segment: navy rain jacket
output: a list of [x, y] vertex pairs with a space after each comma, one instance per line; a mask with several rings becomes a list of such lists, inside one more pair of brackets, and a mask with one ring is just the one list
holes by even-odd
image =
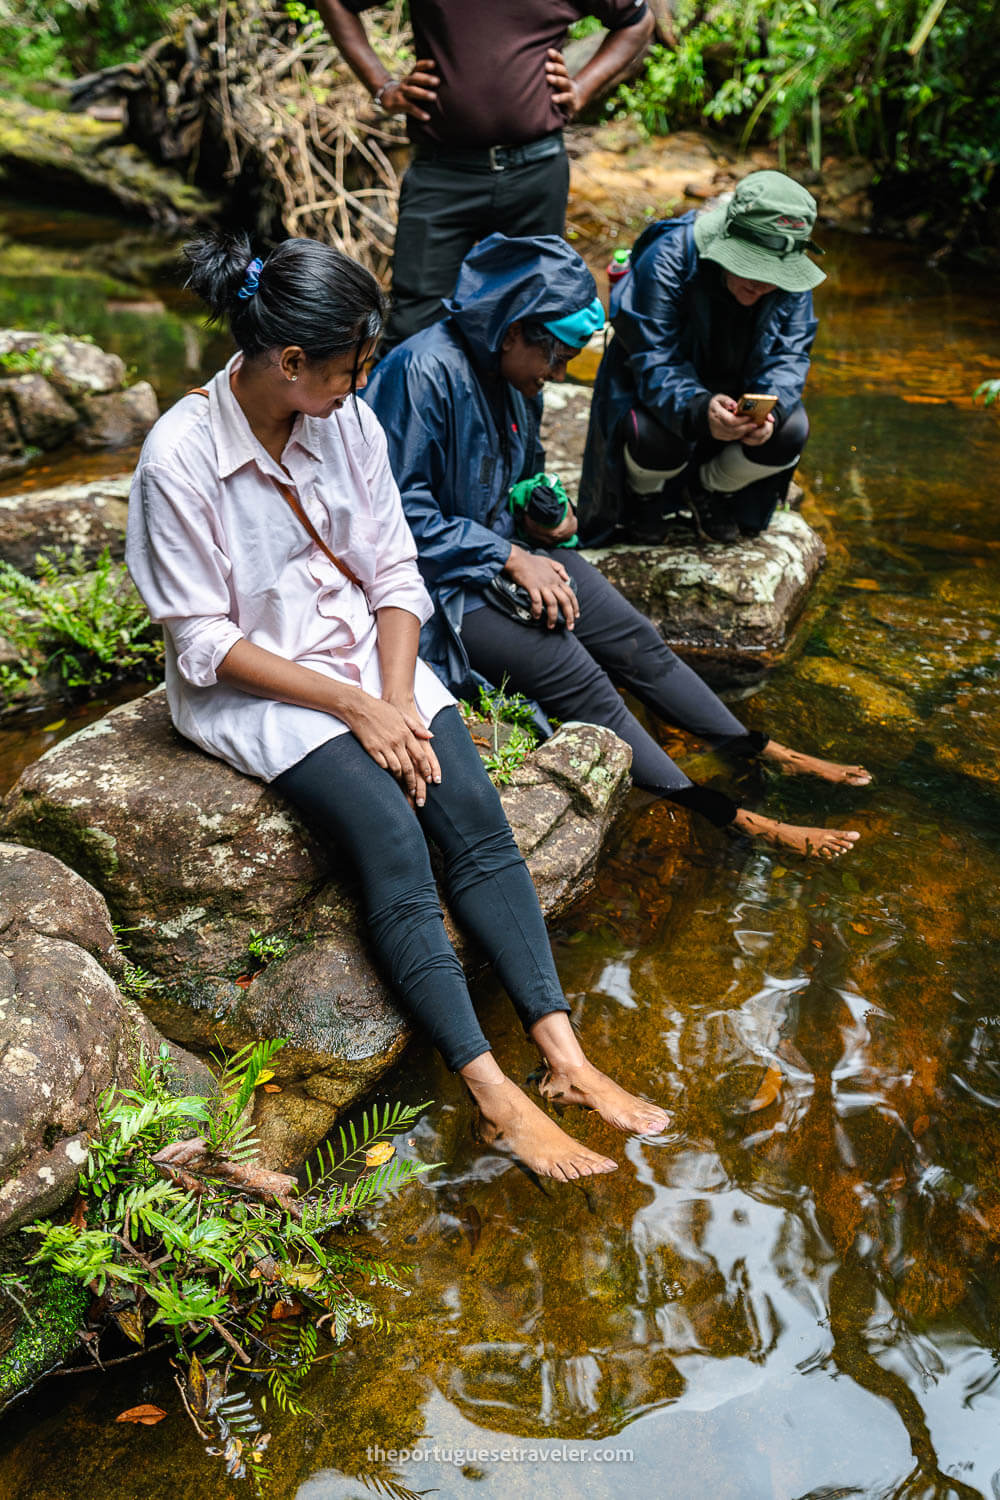
[[444, 303], [449, 316], [396, 346], [376, 367], [363, 394], [386, 431], [390, 463], [418, 549], [420, 570], [437, 608], [421, 633], [420, 654], [456, 694], [467, 694], [479, 680], [471, 670], [460, 633], [466, 595], [481, 589], [501, 571], [509, 555], [514, 529], [506, 498], [511, 485], [544, 469], [544, 454], [538, 438], [542, 398], [527, 399], [499, 376], [500, 345], [508, 326], [519, 319], [552, 320], [582, 309], [597, 296], [593, 277], [578, 254], [557, 235], [515, 240], [496, 233], [479, 243], [465, 258], [452, 299]]
[[[642, 405], [664, 428], [694, 444], [700, 435], [693, 427], [690, 409], [702, 410], [709, 393], [698, 375], [699, 364], [706, 368], [709, 339], [709, 298], [696, 289], [699, 258], [693, 233], [694, 212], [648, 226], [632, 250], [632, 269], [611, 291], [611, 320], [615, 335], [606, 350], [596, 379], [580, 487], [578, 512], [581, 540], [590, 545], [606, 539], [619, 519], [624, 483], [624, 446], [614, 438], [622, 418], [635, 405]], [[785, 415], [801, 401], [817, 324], [813, 313], [812, 294], [775, 291], [756, 304], [753, 343], [744, 378], [744, 390], [777, 394], [779, 414]]]

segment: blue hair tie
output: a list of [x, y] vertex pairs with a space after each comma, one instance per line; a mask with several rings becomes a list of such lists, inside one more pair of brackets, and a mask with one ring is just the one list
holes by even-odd
[[263, 260], [255, 257], [247, 266], [244, 283], [237, 294], [238, 298], [246, 300], [253, 296], [258, 289], [260, 274], [263, 268]]

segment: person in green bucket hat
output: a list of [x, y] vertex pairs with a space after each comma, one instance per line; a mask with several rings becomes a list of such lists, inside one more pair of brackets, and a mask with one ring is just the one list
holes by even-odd
[[[809, 191], [781, 172], [765, 170], [747, 176], [722, 206], [651, 225], [635, 243], [630, 271], [611, 291], [611, 321], [615, 333], [597, 374], [579, 500], [580, 538], [588, 545], [615, 539], [649, 543], [663, 540], [669, 514], [688, 503], [697, 532], [724, 543], [763, 531], [784, 496], [810, 430], [802, 399], [816, 327], [811, 291], [826, 278], [809, 254], [823, 254], [810, 238], [818, 210]], [[775, 398], [770, 410], [742, 411], [741, 400], [747, 395]]]

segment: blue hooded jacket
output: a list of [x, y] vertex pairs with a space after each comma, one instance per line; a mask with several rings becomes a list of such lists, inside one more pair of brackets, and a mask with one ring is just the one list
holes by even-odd
[[593, 277], [578, 254], [557, 235], [514, 239], [495, 233], [475, 246], [463, 263], [452, 298], [444, 303], [449, 316], [398, 345], [376, 367], [363, 394], [386, 431], [390, 463], [418, 549], [420, 569], [437, 609], [421, 633], [420, 653], [456, 694], [467, 694], [476, 681], [459, 635], [467, 596], [485, 587], [507, 562], [513, 536], [513, 521], [506, 501], [512, 484], [545, 468], [538, 434], [542, 408], [541, 398], [526, 399], [498, 374], [501, 345], [507, 328], [517, 320], [551, 321], [583, 309], [597, 296]]
[[[691, 416], [705, 408], [710, 394], [699, 375], [709, 346], [710, 305], [698, 286], [699, 257], [693, 233], [694, 212], [650, 225], [633, 246], [631, 272], [615, 285], [611, 298], [611, 320], [615, 335], [606, 350], [596, 379], [580, 487], [578, 511], [581, 540], [588, 545], [606, 540], [619, 518], [624, 482], [623, 444], [614, 438], [620, 422], [633, 405], [641, 404], [664, 428], [694, 443], [699, 435]], [[779, 412], [785, 415], [801, 400], [817, 325], [810, 293], [774, 292], [760, 299], [755, 308], [751, 349], [745, 366], [743, 390], [777, 394]]]

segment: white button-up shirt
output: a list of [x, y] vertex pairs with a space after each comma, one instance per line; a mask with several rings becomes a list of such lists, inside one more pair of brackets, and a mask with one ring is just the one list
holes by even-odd
[[[244, 638], [277, 655], [380, 697], [382, 688], [374, 611], [389, 606], [409, 611], [423, 624], [433, 609], [416, 564], [416, 550], [388, 463], [385, 434], [370, 407], [350, 400], [325, 419], [297, 416], [279, 466], [255, 437], [229, 383], [237, 356], [209, 382], [208, 397], [190, 393], [162, 416], [146, 438], [131, 489], [126, 548], [127, 565], [153, 620], [164, 626], [167, 694], [173, 720], [180, 733], [244, 773], [269, 781], [349, 726], [331, 714], [245, 693], [217, 679], [217, 667], [235, 643]], [[418, 710], [426, 722], [454, 700], [428, 666], [418, 659], [413, 689]], [[277, 481], [292, 489], [323, 542], [363, 581], [364, 591], [352, 584], [318, 548], [281, 493]]]

